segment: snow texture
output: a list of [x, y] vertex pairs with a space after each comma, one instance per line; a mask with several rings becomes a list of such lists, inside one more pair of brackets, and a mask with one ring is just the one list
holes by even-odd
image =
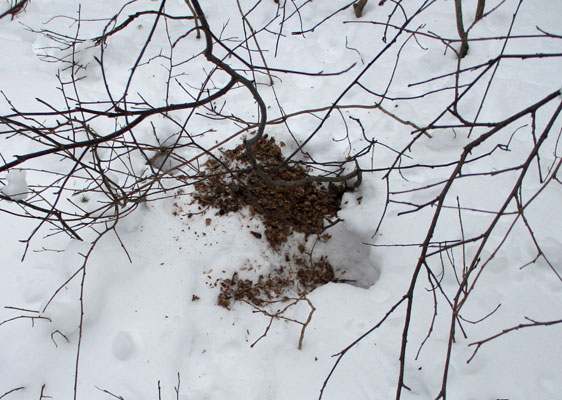
[[[305, 333], [302, 351], [297, 349], [302, 325], [275, 319], [261, 340], [270, 320], [247, 304], [237, 304], [229, 311], [217, 305], [218, 288], [213, 283], [237, 271], [252, 279], [278, 266], [282, 258], [249, 231], [263, 232], [263, 224], [247, 212], [218, 216], [212, 209], [201, 215], [188, 196], [149, 202], [121, 220], [116, 232], [131, 257], [130, 261], [113, 232], [103, 237], [88, 260], [80, 309], [81, 270], [90, 242], [50, 235], [46, 226], [34, 237], [23, 263], [24, 243], [38, 222], [0, 213], [0, 306], [0, 329], [0, 397], [8, 400], [48, 398], [110, 399], [253, 400], [316, 399], [338, 353], [378, 323], [407, 290], [420, 248], [406, 244], [422, 242], [433, 210], [403, 215], [405, 205], [391, 204], [377, 235], [373, 236], [384, 209], [387, 188], [376, 171], [364, 174], [361, 188], [344, 196], [338, 217], [343, 221], [329, 230], [332, 240], [318, 244], [314, 251], [326, 255], [345, 282], [325, 284], [307, 296], [316, 309]], [[477, 322], [499, 306], [495, 313], [478, 324], [463, 323], [468, 337], [457, 331], [449, 373], [448, 399], [555, 399], [561, 397], [562, 326], [525, 328], [484, 344], [469, 364], [475, 342], [522, 323], [561, 318], [562, 289], [552, 270], [562, 273], [562, 186], [551, 185], [526, 212], [552, 268], [542, 259], [523, 268], [537, 253], [521, 221], [491, 263], [465, 308], [464, 317]], [[285, 2], [285, 13], [302, 13], [282, 32], [277, 59], [270, 54], [270, 68], [294, 67], [307, 71], [340, 71], [356, 64], [347, 76], [315, 78], [300, 74], [278, 75], [274, 88], [258, 85], [268, 104], [282, 104], [286, 114], [331, 103], [382, 46], [383, 27], [347, 22], [356, 20], [351, 7], [303, 36], [289, 33], [309, 28], [350, 2], [341, 1]], [[56, 89], [58, 65], [39, 60], [52, 52], [49, 40], [26, 29], [26, 25], [38, 30], [52, 16], [75, 15], [79, 4], [73, 0], [31, 1], [22, 15], [0, 20], [0, 39], [4, 53], [0, 65], [0, 90], [20, 109], [45, 110], [33, 99], [40, 97], [59, 109], [65, 108]], [[326, 387], [323, 399], [389, 399], [395, 396], [404, 314], [403, 306], [344, 356]], [[431, 326], [433, 299], [427, 283], [414, 292], [417, 299], [407, 357], [405, 399], [433, 399], [437, 395], [448, 335], [448, 304], [440, 304], [432, 335], [416, 359], [416, 353]], [[423, 37], [419, 45], [412, 37], [404, 45], [398, 70], [393, 71], [397, 51], [386, 54], [361, 78], [371, 90], [383, 92], [394, 73], [390, 94], [396, 98], [421, 94], [424, 90], [403, 84], [453, 72], [458, 60], [442, 45]], [[558, 57], [546, 63], [529, 60], [527, 71], [506, 59], [479, 120], [499, 121], [556, 90], [562, 65]], [[453, 187], [463, 204], [464, 236], [477, 235], [492, 217], [469, 210], [483, 205], [496, 210], [512, 186], [511, 176], [504, 174]], [[121, 91], [153, 21], [147, 15], [109, 41], [104, 58], [108, 80], [116, 94]], [[305, 149], [318, 160], [342, 159], [366, 145], [359, 139], [347, 143], [342, 119], [334, 113]], [[410, 128], [375, 110], [355, 110], [341, 114], [350, 128], [359, 129], [349, 117], [360, 117], [368, 136], [400, 149], [410, 141]], [[525, 2], [512, 34], [536, 34], [535, 26], [560, 35], [561, 3], [549, 0]], [[408, 155], [421, 165], [438, 160], [456, 160], [469, 139], [453, 131], [419, 141]], [[236, 5], [215, 0], [201, 2], [216, 33], [226, 38], [242, 36], [243, 28]], [[452, 1], [437, 1], [412, 25], [453, 38], [457, 37]], [[431, 122], [449, 94], [441, 92], [399, 105], [394, 110], [405, 120]], [[157, 59], [150, 68], [143, 68], [130, 91], [141, 90], [150, 104], [163, 104], [161, 85], [167, 73]], [[471, 37], [504, 34], [517, 2], [509, 1], [475, 26]], [[90, 100], [106, 93], [94, 56], [100, 56], [95, 48], [86, 47], [80, 55], [89, 66], [81, 85]], [[393, 183], [395, 192], [440, 181], [439, 170], [405, 168]], [[3, 173], [1, 193], [15, 201], [29, 198], [25, 170]], [[513, 168], [510, 159], [524, 153], [532, 141], [524, 134], [506, 135], [511, 151], [500, 153], [489, 168]], [[111, 16], [124, 2], [101, 0], [82, 3], [81, 18], [94, 20]], [[225, 121], [206, 121], [191, 132], [211, 132], [200, 140], [208, 146], [229, 135]], [[510, 40], [508, 52], [560, 52], [560, 40], [550, 39], [529, 50], [529, 40]], [[475, 62], [495, 55], [504, 41], [475, 42], [466, 58]], [[262, 1], [250, 19], [255, 30], [267, 24], [278, 8], [275, 1]], [[456, 205], [451, 203], [451, 218], [437, 226], [436, 239], [460, 235]], [[317, 124], [316, 118], [302, 118], [287, 122], [298, 140], [304, 141]], [[362, 21], [385, 20], [395, 3], [378, 6], [374, 0], [365, 9]], [[0, 152], [5, 159], [38, 150], [23, 140], [8, 149], [0, 140]], [[256, 106], [243, 90], [235, 90], [229, 99], [253, 115]], [[286, 317], [305, 322], [310, 310], [304, 301], [290, 309]], [[154, 124], [164, 144], [176, 127], [163, 118]], [[439, 192], [404, 193], [403, 203], [428, 201]], [[396, 153], [381, 146], [375, 152], [374, 164], [388, 163]], [[458, 105], [462, 112], [475, 112], [480, 98], [467, 96]], [[188, 14], [184, 0], [168, 1], [167, 13]], [[77, 27], [64, 18], [56, 18], [50, 27], [71, 32]], [[490, 249], [500, 242], [510, 223], [503, 221], [491, 239]], [[355, 87], [341, 104], [359, 104], [364, 93]], [[269, 131], [291, 146], [291, 136], [280, 124]], [[85, 192], [84, 209], [96, 211], [99, 198]], [[138, 1], [125, 14], [155, 7], [155, 1]], [[274, 50], [276, 36], [261, 32], [262, 47]], [[99, 34], [99, 25], [84, 22], [82, 36]], [[141, 176], [148, 168], [143, 159], [131, 159], [131, 165]], [[442, 276], [444, 286], [457, 284], [449, 268]], [[77, 348], [81, 334], [77, 392], [74, 394]], [[139, 140], [152, 141], [152, 128], [138, 131]], [[170, 168], [174, 161], [156, 157], [156, 168]], [[548, 166], [561, 157], [559, 150], [541, 160]], [[168, 27], [174, 35], [186, 30], [185, 22]], [[465, 175], [480, 173], [481, 163], [462, 170]], [[191, 36], [184, 41], [200, 51], [202, 42]], [[24, 166], [38, 171], [46, 167], [32, 161]], [[2, 101], [1, 114], [10, 114], [11, 107]], [[201, 57], [196, 61], [209, 71], [213, 68]], [[65, 166], [53, 162], [52, 168], [66, 174]], [[251, 9], [255, 2], [241, 1], [243, 10]], [[169, 101], [186, 101], [177, 93], [172, 93]], [[301, 11], [288, 3], [309, 3]], [[150, 46], [168, 48], [165, 39]], [[111, 185], [124, 184], [115, 173]], [[33, 175], [33, 185], [42, 185], [40, 176]], [[189, 78], [198, 83], [201, 76], [196, 71]], [[472, 254], [476, 250], [469, 243], [463, 251]], [[268, 83], [266, 75], [258, 75], [258, 83]], [[480, 255], [483, 261], [492, 254], [488, 249]], [[114, 129], [110, 123], [95, 129]], [[244, 270], [248, 265], [257, 266], [257, 271]], [[219, 87], [223, 75], [214, 76]], [[367, 170], [371, 160], [361, 160]]]
[[25, 200], [28, 195], [28, 187], [26, 179], [26, 171], [10, 171], [6, 176], [7, 184], [0, 190], [3, 194], [9, 197], [13, 200]]

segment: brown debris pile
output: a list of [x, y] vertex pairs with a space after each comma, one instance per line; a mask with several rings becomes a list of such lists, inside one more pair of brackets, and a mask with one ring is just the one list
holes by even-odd
[[[279, 250], [293, 232], [320, 236], [321, 240], [327, 240], [330, 236], [321, 234], [324, 229], [324, 219], [334, 218], [340, 206], [343, 188], [333, 184], [325, 185], [314, 183], [292, 187], [270, 186], [259, 177], [252, 167], [243, 144], [234, 149], [224, 152], [220, 159], [210, 159], [204, 166], [205, 171], [201, 180], [195, 186], [194, 198], [199, 204], [200, 209], [211, 207], [218, 209], [218, 215], [224, 215], [248, 207], [252, 215], [260, 217], [265, 225], [265, 236], [272, 249]], [[273, 302], [286, 300], [289, 293], [301, 296], [335, 279], [332, 267], [324, 257], [314, 261], [303, 244], [299, 244], [297, 254], [285, 253], [285, 264], [266, 276], [260, 275], [257, 282], [239, 277], [238, 273], [234, 273], [230, 279], [224, 279], [220, 284], [219, 305], [228, 309], [233, 301], [246, 301], [258, 307]], [[303, 167], [294, 165], [277, 168], [284, 160], [280, 146], [271, 138], [265, 136], [253, 147], [256, 159], [264, 171], [274, 180], [294, 181], [309, 176]], [[255, 232], [250, 232], [260, 240], [262, 234]]]
[[248, 279], [241, 279], [236, 271], [231, 278], [223, 280], [220, 284], [220, 292], [218, 300], [219, 305], [226, 308], [230, 308], [231, 303], [237, 301], [244, 301], [259, 307], [279, 301], [285, 301], [289, 299], [289, 295], [303, 296], [315, 289], [334, 280], [334, 272], [329, 262], [324, 258], [314, 262], [305, 262], [303, 258], [296, 257], [293, 263], [282, 266], [266, 276], [260, 275], [256, 283]]
[[[319, 234], [323, 231], [325, 219], [337, 215], [344, 189], [334, 184], [326, 185], [312, 183], [291, 187], [273, 187], [264, 182], [252, 168], [243, 143], [233, 150], [225, 151], [220, 159], [211, 159], [205, 165], [205, 170], [202, 180], [195, 185], [196, 190], [194, 196], [202, 208], [210, 206], [219, 209], [218, 215], [222, 215], [248, 207], [252, 215], [257, 215], [261, 217], [266, 228], [265, 233], [267, 240], [274, 249], [278, 249], [294, 231], [308, 235]], [[288, 166], [275, 170], [284, 160], [280, 147], [275, 143], [274, 139], [265, 136], [253, 147], [256, 159], [266, 173], [274, 180], [293, 181], [307, 177], [306, 171], [301, 166]]]

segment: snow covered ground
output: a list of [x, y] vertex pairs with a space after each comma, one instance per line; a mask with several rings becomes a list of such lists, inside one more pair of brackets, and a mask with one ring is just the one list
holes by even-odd
[[[84, 233], [84, 242], [49, 233], [47, 225], [33, 239], [22, 263], [26, 240], [38, 222], [1, 212], [0, 223], [0, 398], [109, 399], [255, 400], [316, 399], [340, 352], [381, 321], [407, 291], [425, 237], [436, 208], [428, 206], [414, 213], [400, 214], [438, 195], [443, 185], [416, 191], [410, 190], [446, 180], [453, 169], [423, 168], [427, 165], [457, 161], [464, 147], [486, 128], [478, 127], [469, 138], [466, 131], [442, 130], [418, 140], [407, 153], [410, 168], [392, 174], [389, 189], [392, 195], [381, 226], [377, 231], [388, 198], [384, 171], [411, 140], [412, 128], [371, 107], [336, 110], [305, 149], [316, 161], [342, 160], [368, 145], [356, 121], [360, 120], [368, 138], [384, 143], [359, 161], [364, 170], [361, 187], [343, 197], [340, 223], [328, 230], [332, 238], [314, 248], [355, 283], [330, 283], [315, 290], [283, 315], [303, 323], [315, 308], [298, 350], [303, 325], [269, 317], [240, 302], [228, 310], [217, 305], [218, 281], [252, 264], [261, 270], [240, 272], [251, 278], [275, 268], [283, 258], [253, 233], [265, 230], [262, 221], [246, 212], [218, 216], [213, 209], [201, 214], [187, 191], [145, 203], [118, 223], [117, 234], [110, 232], [99, 241], [81, 270], [95, 233]], [[473, 359], [474, 343], [531, 320], [554, 321], [562, 319], [562, 188], [559, 175], [542, 191], [537, 162], [532, 163], [522, 199], [540, 192], [525, 214], [550, 265], [538, 254], [524, 221], [502, 218], [479, 258], [490, 260], [462, 311], [465, 338], [458, 326], [449, 367], [447, 397], [451, 399], [554, 399], [562, 397], [562, 325], [536, 326], [510, 332], [482, 345]], [[290, 32], [306, 31], [350, 2], [341, 0], [284, 2], [280, 12], [299, 14], [287, 22], [281, 37], [262, 31], [258, 36], [270, 68], [329, 73], [353, 68], [345, 74], [324, 77], [276, 73], [275, 86], [267, 86], [268, 76], [257, 75], [258, 89], [269, 107], [270, 119], [294, 112], [330, 106], [397, 32], [389, 28], [384, 44], [385, 27], [367, 21], [385, 21], [395, 3], [370, 1], [359, 20], [349, 7], [305, 35]], [[47, 111], [35, 98], [62, 108], [56, 75], [60, 64], [41, 61], [51, 42], [26, 28], [75, 31], [76, 23], [61, 17], [42, 25], [56, 15], [77, 15], [79, 2], [70, 0], [34, 1], [18, 17], [0, 19], [0, 91], [20, 110]], [[388, 92], [388, 98], [419, 97], [404, 101], [385, 100], [382, 106], [419, 126], [432, 122], [453, 98], [451, 89], [420, 96], [437, 88], [454, 85], [454, 76], [414, 87], [409, 84], [456, 71], [457, 57], [438, 40], [405, 35], [361, 76], [361, 83], [373, 92]], [[533, 145], [530, 116], [501, 131], [499, 138], [470, 155], [476, 157], [504, 145], [490, 156], [462, 168], [467, 177], [454, 185], [433, 238], [434, 242], [467, 238], [483, 232], [495, 215], [470, 210], [498, 211], [517, 179], [517, 170], [488, 177], [477, 173], [515, 167], [524, 161]], [[339, 363], [323, 391], [323, 399], [394, 399], [406, 308], [403, 302], [377, 329], [350, 349]], [[426, 278], [419, 278], [408, 341], [403, 399], [433, 399], [438, 397], [449, 336], [450, 308], [441, 293], [434, 322], [434, 295]], [[504, 59], [489, 90], [482, 83], [458, 103], [463, 113], [474, 115], [484, 91], [489, 91], [478, 121], [499, 121], [521, 111], [561, 87], [562, 58]], [[113, 91], [120, 92], [155, 17], [149, 15], [109, 41], [104, 57]], [[537, 28], [560, 36], [561, 3], [549, 0], [522, 1], [511, 35], [539, 35]], [[25, 169], [1, 173], [1, 192], [14, 200], [25, 200], [28, 189], [43, 180], [42, 168], [66, 172], [64, 163], [45, 166], [41, 160], [30, 160]], [[437, 0], [411, 23], [409, 28], [457, 39], [453, 0]], [[226, 39], [243, 37], [243, 26], [236, 3], [211, 0], [202, 3], [212, 29]], [[166, 71], [158, 59], [141, 70], [128, 93], [141, 93], [150, 104], [163, 104]], [[442, 270], [442, 290], [453, 295], [458, 285], [454, 272], [479, 246], [471, 243], [432, 259], [434, 274]], [[268, 127], [268, 133], [294, 150], [318, 125], [319, 119], [305, 115]], [[106, 23], [94, 19], [111, 17], [126, 2], [101, 0], [81, 3], [82, 37], [96, 37]], [[508, 0], [472, 28], [470, 38], [506, 35], [519, 1]], [[83, 101], [105, 98], [105, 90], [94, 57], [99, 57], [99, 47], [84, 47], [79, 57], [90, 67], [80, 84]], [[508, 54], [562, 53], [561, 39], [544, 37], [509, 40], [505, 50]], [[199, 141], [207, 148], [237, 131], [235, 124], [201, 118], [190, 129], [194, 132], [214, 130]], [[562, 156], [558, 141], [562, 119], [557, 117], [541, 153], [541, 171], [546, 177]], [[505, 40], [473, 41], [463, 67], [484, 63], [499, 54]], [[24, 138], [7, 139], [0, 121], [2, 166], [15, 156], [40, 149]], [[241, 1], [243, 11], [258, 5], [248, 18], [256, 31], [269, 22], [278, 10], [277, 3]], [[225, 110], [255, 120], [256, 106], [243, 89], [234, 91]], [[372, 106], [377, 98], [355, 85], [338, 104]], [[561, 95], [536, 113], [536, 130], [540, 133], [562, 99]], [[183, 52], [201, 52], [205, 41], [192, 35], [180, 43]], [[159, 9], [160, 1], [134, 1], [121, 18], [143, 9]], [[200, 56], [190, 77], [196, 85], [212, 65]], [[171, 15], [190, 15], [184, 1], [169, 0], [165, 9]], [[192, 20], [167, 27], [173, 38], [192, 27]], [[151, 44], [150, 55], [170, 47], [162, 34]], [[164, 119], [156, 122], [162, 141], [175, 127]], [[476, 0], [465, 8], [465, 26], [472, 22]], [[3, 211], [20, 210], [5, 198], [0, 204]], [[95, 125], [96, 132], [111, 132], [111, 122]], [[138, 134], [148, 143], [152, 134], [150, 126]], [[11, 113], [7, 100], [0, 102], [1, 115]], [[183, 102], [178, 89], [170, 94], [170, 101]], [[242, 139], [236, 136], [225, 148], [238, 146]], [[408, 15], [419, 5], [403, 4]], [[219, 87], [226, 76], [218, 74], [214, 83]], [[502, 2], [487, 1], [487, 11]], [[460, 225], [456, 199], [463, 208]], [[279, 33], [280, 26], [273, 22], [269, 29]], [[438, 124], [453, 123], [449, 115]], [[431, 336], [416, 354], [431, 328]], [[95, 208], [94, 194], [87, 202]]]

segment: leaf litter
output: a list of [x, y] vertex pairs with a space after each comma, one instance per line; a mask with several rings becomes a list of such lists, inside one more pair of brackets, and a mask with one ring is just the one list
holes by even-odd
[[[334, 270], [325, 256], [313, 258], [312, 251], [307, 251], [306, 242], [312, 234], [318, 240], [329, 240], [330, 235], [325, 233], [326, 225], [336, 224], [342, 196], [346, 189], [341, 185], [313, 182], [296, 186], [270, 186], [256, 173], [246, 152], [244, 143], [233, 149], [222, 152], [222, 156], [209, 159], [203, 166], [202, 178], [195, 186], [194, 201], [198, 203], [200, 209], [215, 208], [219, 216], [248, 209], [251, 215], [262, 220], [265, 228], [264, 236], [272, 251], [279, 252], [283, 251], [285, 263], [266, 275], [260, 275], [256, 281], [240, 278], [238, 272], [234, 272], [231, 278], [221, 280], [218, 304], [228, 309], [236, 301], [247, 302], [258, 307], [270, 303], [286, 300], [295, 295], [301, 297], [318, 287], [335, 280]], [[281, 149], [282, 143], [278, 144], [274, 138], [265, 135], [254, 147], [254, 153], [257, 161], [265, 172], [274, 180], [295, 181], [309, 176], [308, 172], [302, 165], [295, 162], [286, 163]], [[285, 245], [294, 233], [302, 233], [300, 243]], [[252, 231], [252, 235], [261, 240], [261, 233]]]

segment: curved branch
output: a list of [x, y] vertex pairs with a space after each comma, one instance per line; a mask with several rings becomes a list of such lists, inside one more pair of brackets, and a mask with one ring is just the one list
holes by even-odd
[[197, 14], [197, 18], [200, 22], [205, 35], [206, 45], [204, 52], [205, 57], [211, 62], [231, 76], [232, 79], [240, 83], [246, 87], [258, 105], [259, 111], [259, 121], [256, 134], [251, 138], [244, 141], [247, 153], [253, 167], [261, 178], [267, 183], [272, 186], [282, 186], [286, 187], [302, 185], [313, 182], [332, 182], [345, 183], [354, 178], [358, 178], [354, 185], [355, 188], [361, 181], [360, 176], [361, 173], [356, 162], [357, 169], [347, 175], [332, 177], [311, 176], [299, 180], [291, 181], [274, 180], [269, 177], [258, 164], [253, 151], [253, 146], [263, 137], [267, 120], [267, 109], [266, 105], [253, 82], [238, 73], [231, 67], [213, 54], [213, 37], [210, 27], [198, 0], [192, 0], [192, 4]]
[[[85, 112], [97, 115], [102, 115], [110, 117], [117, 117], [131, 115], [140, 115], [120, 129], [117, 130], [110, 134], [92, 139], [65, 144], [60, 144], [45, 150], [18, 156], [13, 161], [0, 166], [0, 172], [4, 171], [21, 164], [29, 160], [65, 150], [97, 145], [114, 139], [124, 134], [132, 129], [149, 116], [166, 112], [194, 108], [211, 102], [219, 98], [228, 92], [235, 85], [235, 80], [231, 80], [225, 87], [205, 99], [189, 103], [179, 104], [142, 111], [125, 111], [113, 113], [79, 108], [73, 110], [67, 111], [43, 113], [40, 115], [59, 115], [77, 112]], [[4, 117], [0, 116], [0, 122], [7, 123], [11, 123], [15, 122]], [[35, 128], [25, 126], [31, 130]]]

